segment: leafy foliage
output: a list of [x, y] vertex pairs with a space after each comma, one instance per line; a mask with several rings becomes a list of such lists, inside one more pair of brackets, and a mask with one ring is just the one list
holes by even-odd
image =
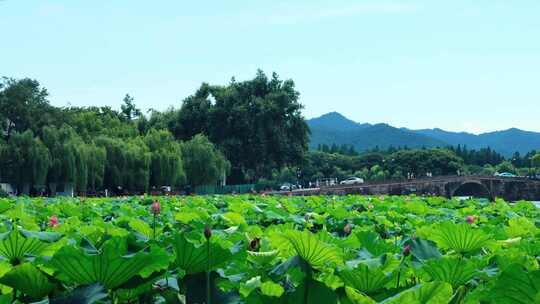
[[387, 304], [401, 303], [406, 304], [420, 303], [441, 304], [448, 303], [452, 296], [452, 287], [448, 283], [438, 282], [434, 282], [432, 283], [425, 283], [411, 288], [404, 291], [389, 299], [382, 302], [382, 303]]
[[428, 273], [432, 280], [437, 281], [446, 282], [452, 285], [453, 288], [456, 288], [467, 283], [468, 281], [472, 279], [476, 272], [475, 266], [470, 262], [459, 257], [442, 257], [444, 258], [434, 259], [427, 262], [423, 269]]
[[297, 255], [299, 256], [310, 265], [315, 268], [319, 268], [329, 263], [337, 264], [341, 262], [341, 259], [339, 251], [331, 245], [325, 243], [317, 238], [317, 236], [307, 231], [300, 232], [293, 230], [283, 232], [283, 237], [288, 241], [289, 241]]
[[38, 299], [46, 295], [55, 288], [54, 286], [42, 272], [29, 263], [24, 263], [17, 266], [0, 278], [0, 283], [13, 288], [19, 290], [33, 298]]
[[440, 224], [434, 232], [433, 238], [441, 247], [454, 250], [459, 253], [469, 253], [480, 249], [488, 244], [491, 239], [491, 236], [478, 229], [473, 228], [472, 226], [465, 223], [455, 224], [448, 222]]
[[53, 257], [49, 264], [64, 275], [71, 281], [83, 285], [98, 283], [103, 284], [106, 288], [111, 289], [118, 287], [136, 275], [147, 277], [153, 272], [167, 267], [169, 263], [169, 255], [162, 249], [155, 247], [148, 252], [140, 251], [136, 253], [128, 253], [126, 240], [119, 237], [115, 237], [104, 242], [101, 248], [96, 251], [92, 250], [90, 251], [80, 247], [71, 245], [62, 247]]
[[381, 270], [376, 268], [371, 270], [367, 265], [359, 264], [355, 269], [349, 268], [342, 269], [339, 273], [340, 276], [344, 282], [346, 284], [356, 289], [365, 293], [370, 293], [377, 290], [382, 288], [390, 281], [392, 277]]
[[496, 282], [495, 285], [491, 291], [493, 301], [505, 304], [537, 303], [540, 299], [540, 270], [525, 272], [521, 266], [517, 264], [512, 264], [504, 270]]
[[[461, 201], [430, 197], [396, 196], [375, 197], [367, 196], [272, 197], [249, 195], [193, 196], [98, 198], [82, 200], [78, 198], [56, 198], [40, 199], [16, 198], [0, 199], [0, 301], [38, 302], [61, 303], [201, 303], [209, 300], [213, 303], [339, 303], [343, 304], [408, 303], [534, 303], [538, 296], [540, 240], [535, 222], [540, 216], [540, 210], [528, 203], [507, 204], [502, 201], [490, 204], [473, 200]], [[454, 224], [464, 221], [464, 214], [474, 214], [477, 220], [472, 224]], [[160, 204], [159, 213], [152, 213], [150, 206], [157, 200]]]

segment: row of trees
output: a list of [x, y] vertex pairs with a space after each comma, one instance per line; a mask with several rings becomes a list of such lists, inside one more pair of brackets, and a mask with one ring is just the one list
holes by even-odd
[[35, 79], [4, 79], [0, 84], [0, 181], [12, 183], [20, 189], [47, 186], [52, 192], [60, 184], [72, 184], [80, 191], [103, 189], [142, 191], [166, 185], [176, 187], [214, 184], [226, 178], [233, 183], [255, 182], [286, 166], [295, 166], [301, 163], [307, 150], [309, 131], [301, 112], [302, 107], [298, 100], [299, 95], [291, 80], [281, 81], [275, 73], [270, 79], [261, 71], [251, 80], [239, 82], [233, 79], [226, 87], [204, 84], [192, 95], [183, 100], [179, 108], [171, 108], [163, 112], [152, 110], [146, 116], [137, 107], [133, 97], [126, 94], [120, 112], [108, 107], [53, 107], [48, 100], [48, 92]]
[[170, 108], [163, 112], [152, 110], [146, 115], [137, 108], [133, 97], [126, 95], [119, 111], [106, 107], [53, 107], [47, 99], [48, 93], [35, 79], [4, 79], [0, 84], [0, 181], [12, 183], [20, 189], [47, 186], [52, 192], [61, 184], [72, 184], [80, 191], [104, 189], [142, 191], [163, 186], [181, 187], [214, 184], [226, 178], [229, 183], [253, 183], [263, 180], [296, 182], [300, 180], [306, 184], [320, 178], [335, 177], [340, 179], [354, 175], [370, 180], [416, 176], [464, 173], [483, 174], [505, 171], [521, 174], [524, 166], [532, 164], [536, 154], [516, 155], [507, 161], [498, 153], [488, 148], [475, 151], [460, 146], [444, 148], [415, 150], [392, 148], [385, 150], [376, 149], [358, 154], [352, 146], [321, 145], [317, 151], [307, 151], [309, 129], [301, 114], [302, 106], [298, 101], [299, 94], [291, 80], [282, 81], [275, 73], [270, 78], [259, 70], [253, 79], [241, 82], [234, 80], [224, 86], [204, 84], [192, 95], [185, 98], [179, 108]]
[[102, 135], [87, 143], [69, 126], [65, 125], [60, 128], [45, 127], [42, 132], [42, 137], [35, 136], [31, 130], [12, 134], [9, 141], [0, 144], [0, 179], [11, 183], [23, 192], [45, 189], [56, 192], [57, 186], [72, 185], [76, 191], [82, 192], [109, 189], [115, 192], [126, 190], [135, 191], [147, 191], [152, 188], [159, 188], [163, 186], [172, 186], [176, 188], [185, 185], [198, 185], [216, 183], [229, 171], [229, 164], [224, 157], [204, 135], [198, 135], [185, 142], [176, 142], [171, 133], [165, 130], [151, 130], [146, 135], [132, 138], [114, 138]]
[[316, 150], [319, 151], [327, 153], [335, 153], [352, 156], [359, 155], [359, 154], [355, 149], [353, 145], [341, 144], [343, 145], [338, 145], [334, 143], [334, 144], [330, 145], [324, 144], [320, 144], [318, 145]]
[[[365, 152], [357, 156], [346, 155], [338, 152], [334, 153], [329, 153], [321, 151], [312, 151], [308, 152], [302, 165], [294, 168], [289, 167], [273, 173], [273, 183], [281, 183], [285, 182], [294, 183], [298, 182], [305, 185], [316, 180], [332, 177], [341, 180], [351, 176], [357, 176], [369, 181], [376, 181], [390, 179], [403, 179], [411, 177], [419, 178], [429, 175], [435, 176], [440, 175], [470, 174], [491, 175], [497, 172], [508, 172], [524, 176], [536, 172], [540, 172], [540, 153], [536, 153], [530, 157], [531, 164], [524, 167], [516, 167], [511, 160], [503, 160], [493, 165], [486, 161], [482, 167], [470, 159], [480, 160], [480, 156], [471, 158], [466, 161], [455, 153], [456, 148], [434, 148], [430, 149], [392, 149], [391, 152], [379, 149]], [[467, 152], [467, 155], [486, 155], [487, 148], [479, 151]]]
[[66, 108], [51, 107], [47, 99], [48, 93], [37, 81], [28, 79], [17, 80], [5, 79], [0, 85], [0, 181], [10, 183], [23, 193], [45, 189], [55, 193], [58, 186], [72, 185], [76, 191], [93, 191], [101, 189], [116, 190], [145, 191], [163, 186], [172, 186], [177, 188], [187, 185], [193, 186], [216, 183], [224, 178], [230, 167], [222, 152], [203, 135], [196, 135], [184, 141], [178, 141], [168, 129], [158, 129], [150, 126], [141, 130], [143, 119], [140, 111], [135, 106], [131, 97], [127, 94], [120, 113], [108, 107]]

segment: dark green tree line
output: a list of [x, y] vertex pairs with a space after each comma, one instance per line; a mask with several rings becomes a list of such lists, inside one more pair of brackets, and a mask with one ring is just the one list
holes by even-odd
[[45, 186], [53, 193], [61, 185], [71, 184], [76, 191], [94, 191], [106, 189], [117, 191], [146, 191], [168, 185], [178, 189], [188, 184], [192, 186], [217, 183], [228, 179], [234, 182], [253, 181], [283, 167], [300, 164], [307, 149], [308, 130], [300, 111], [302, 107], [298, 101], [298, 94], [291, 80], [283, 81], [274, 74], [270, 79], [260, 71], [254, 79], [242, 82], [233, 81], [227, 86], [202, 85], [194, 94], [185, 99], [179, 109], [171, 108], [162, 112], [151, 110], [147, 117], [137, 108], [134, 98], [127, 94], [119, 111], [108, 107], [55, 107], [49, 104], [47, 91], [36, 80], [28, 79], [19, 80], [4, 78], [0, 85], [0, 181], [15, 184], [19, 190]]

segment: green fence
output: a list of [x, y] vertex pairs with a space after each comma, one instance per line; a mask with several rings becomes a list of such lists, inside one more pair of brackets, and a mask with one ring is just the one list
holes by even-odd
[[256, 190], [256, 184], [242, 184], [240, 185], [224, 185], [226, 186], [208, 185], [198, 186], [194, 188], [194, 192], [199, 195], [223, 194], [240, 193], [238, 194], [245, 193], [249, 193], [253, 190]]

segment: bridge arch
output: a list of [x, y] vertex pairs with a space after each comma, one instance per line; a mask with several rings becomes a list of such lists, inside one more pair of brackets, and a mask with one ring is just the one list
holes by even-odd
[[493, 195], [488, 187], [479, 181], [472, 180], [468, 180], [463, 182], [457, 187], [454, 190], [451, 194], [451, 196], [465, 196], [480, 197], [487, 198], [491, 200], [493, 199]]

